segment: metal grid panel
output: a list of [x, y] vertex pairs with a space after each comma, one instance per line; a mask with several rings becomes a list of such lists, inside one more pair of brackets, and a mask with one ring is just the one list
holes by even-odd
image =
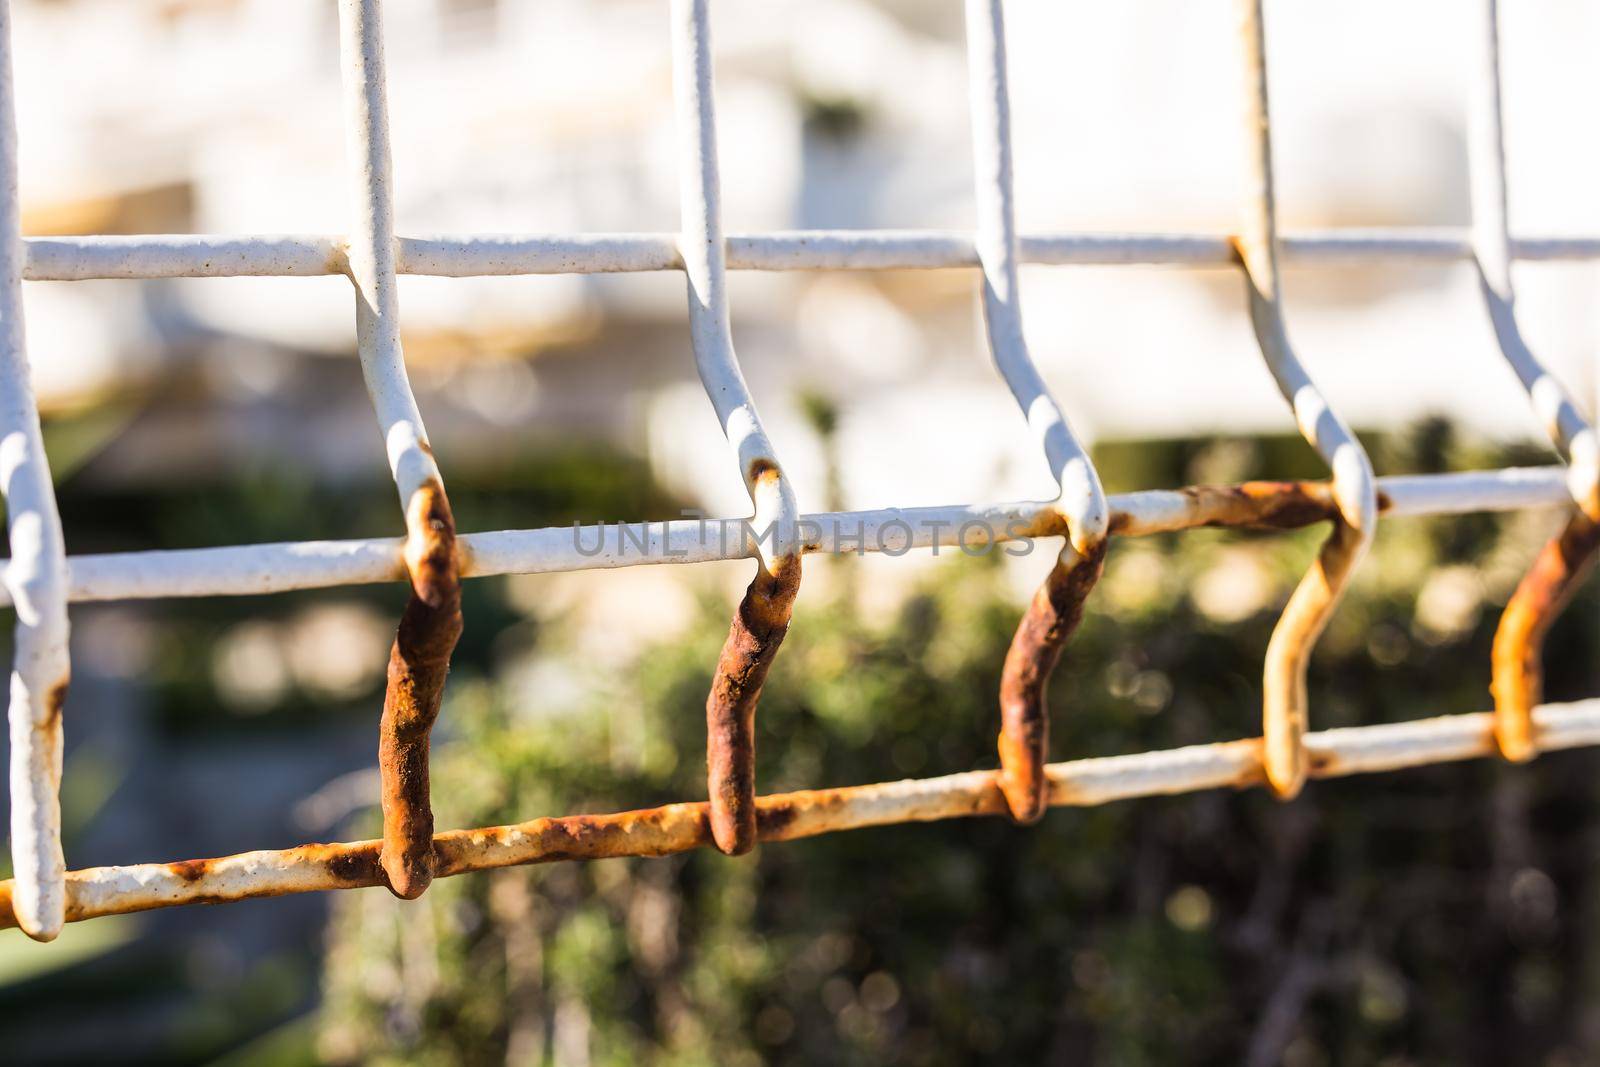
[[[672, 0], [672, 51], [678, 116], [682, 233], [656, 234], [397, 237], [394, 230], [379, 0], [339, 0], [354, 225], [348, 236], [19, 237], [8, 7], [0, 0], [0, 485], [7, 499], [12, 550], [0, 596], [18, 615], [10, 710], [13, 880], [0, 884], [0, 922], [47, 941], [68, 921], [179, 904], [378, 884], [412, 898], [435, 877], [513, 864], [620, 855], [661, 855], [714, 844], [723, 851], [850, 828], [981, 815], [1033, 821], [1048, 807], [1261, 783], [1289, 797], [1307, 780], [1493, 755], [1525, 760], [1540, 750], [1600, 744], [1600, 698], [1562, 706], [1540, 704], [1539, 655], [1544, 633], [1600, 547], [1600, 441], [1568, 396], [1521, 341], [1509, 271], [1514, 259], [1600, 259], [1600, 236], [1513, 240], [1506, 221], [1495, 0], [1482, 0], [1482, 63], [1472, 104], [1473, 228], [1277, 234], [1261, 0], [1240, 0], [1244, 111], [1252, 180], [1239, 234], [1017, 234], [1015, 223], [1002, 0], [966, 0], [978, 232], [879, 231], [722, 235], [708, 0]], [[355, 293], [358, 352], [404, 514], [406, 537], [66, 557], [23, 346], [21, 279], [348, 275]], [[404, 579], [412, 590], [392, 654], [380, 739], [385, 839], [168, 863], [66, 871], [60, 844], [58, 795], [69, 601], [250, 594]], [[467, 276], [667, 270], [686, 273], [695, 364], [750, 490], [754, 517], [457, 534], [400, 351], [396, 274]], [[460, 622], [459, 581], [467, 577], [753, 558], [758, 572], [735, 617], [707, 706], [710, 801], [609, 815], [543, 818], [512, 826], [434, 833], [428, 798], [428, 740]], [[1061, 492], [1051, 501], [801, 514], [737, 364], [726, 292], [726, 270], [862, 270], [979, 267], [990, 354], [1042, 447]], [[762, 682], [785, 633], [805, 554], [966, 545], [973, 530], [992, 540], [1064, 536], [1061, 558], [1026, 612], [1004, 667], [999, 770], [757, 798], [751, 726]], [[1331, 481], [1193, 487], [1105, 496], [1095, 468], [1028, 355], [1016, 282], [1020, 262], [1241, 267], [1260, 351], [1304, 435], [1330, 465]], [[1267, 650], [1262, 737], [1169, 751], [1049, 764], [1045, 685], [1097, 579], [1109, 539], [1213, 526], [1294, 528], [1323, 521], [1334, 531], [1287, 607]], [[1474, 262], [1501, 349], [1568, 465], [1376, 479], [1358, 440], [1330, 408], [1292, 351], [1278, 287], [1279, 261], [1310, 265], [1396, 259]], [[1382, 517], [1563, 506], [1573, 510], [1566, 528], [1543, 552], [1509, 603], [1494, 645], [1494, 712], [1310, 733], [1304, 664]]]

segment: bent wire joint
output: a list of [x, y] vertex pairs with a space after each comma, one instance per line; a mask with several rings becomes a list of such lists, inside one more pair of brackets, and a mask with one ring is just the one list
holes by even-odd
[[402, 557], [412, 590], [391, 651], [380, 730], [379, 755], [384, 836], [379, 861], [387, 885], [396, 896], [410, 900], [425, 892], [436, 872], [429, 776], [430, 737], [439, 710], [450, 658], [463, 628], [454, 519], [406, 372], [399, 334], [392, 183], [379, 0], [340, 0], [340, 22], [348, 151], [353, 163], [352, 200], [355, 216], [348, 249], [349, 274], [356, 292], [357, 344], [364, 379], [383, 433], [390, 467], [404, 509], [407, 533]]
[[1528, 761], [1538, 753], [1532, 711], [1542, 698], [1542, 647], [1548, 631], [1593, 564], [1600, 546], [1600, 440], [1561, 384], [1532, 353], [1518, 327], [1512, 278], [1500, 83], [1497, 0], [1484, 0], [1478, 40], [1479, 75], [1475, 80], [1469, 119], [1469, 160], [1473, 209], [1473, 253], [1481, 289], [1501, 354], [1521, 382], [1555, 446], [1568, 462], [1568, 485], [1577, 507], [1561, 531], [1546, 544], [1506, 605], [1495, 633], [1491, 661], [1495, 740], [1502, 757], [1513, 762]]
[[759, 569], [734, 615], [706, 703], [709, 818], [715, 846], [729, 856], [748, 852], [757, 841], [754, 717], [764, 680], [785, 635], [801, 578], [798, 505], [761, 422], [733, 348], [726, 280], [726, 256], [721, 217], [708, 0], [673, 0], [671, 9], [673, 71], [679, 142], [681, 223], [680, 250], [688, 282], [691, 341], [699, 375], [730, 444], [735, 448], [754, 508], [755, 544], [747, 546]]
[[[757, 838], [754, 718], [762, 687], [787, 630], [802, 574], [799, 553], [758, 559], [758, 571], [739, 604], [718, 661], [706, 705], [709, 814], [713, 839], [718, 849], [731, 856], [750, 851]], [[774, 469], [763, 475], [767, 482], [758, 489], [758, 496], [780, 492], [778, 473]], [[765, 509], [757, 505], [758, 525]]]
[[1045, 772], [1049, 749], [1047, 684], [1066, 643], [1082, 619], [1085, 601], [1101, 574], [1106, 548], [1109, 512], [1097, 472], [1040, 375], [1028, 351], [1022, 327], [1019, 292], [1018, 243], [1014, 214], [1013, 169], [1003, 14], [1000, 0], [967, 0], [966, 11], [977, 218], [976, 244], [983, 273], [983, 305], [988, 343], [995, 364], [1042, 445], [1059, 489], [1058, 505], [1067, 523], [1068, 542], [1022, 619], [1006, 656], [1001, 683], [1000, 786], [1013, 821], [1026, 824], [1042, 818], [1049, 800]]
[[[49, 940], [64, 922], [170, 906], [375, 885], [413, 897], [433, 879], [518, 864], [623, 856], [660, 856], [714, 844], [725, 851], [867, 826], [998, 815], [1026, 820], [1043, 804], [1080, 805], [1270, 782], [1284, 796], [1310, 777], [1362, 774], [1513, 751], [1511, 726], [1547, 750], [1600, 744], [1600, 699], [1534, 708], [1540, 636], [1594, 551], [1600, 521], [1600, 449], [1587, 425], [1517, 337], [1503, 257], [1504, 207], [1496, 96], [1491, 154], [1473, 157], [1495, 195], [1478, 200], [1478, 240], [1415, 233], [1307, 235], [1289, 246], [1309, 262], [1337, 262], [1353, 253], [1477, 259], [1501, 345], [1568, 457], [1569, 467], [1384, 478], [1376, 496], [1364, 454], [1298, 366], [1285, 336], [1279, 300], [1259, 4], [1245, 5], [1258, 213], [1238, 240], [1192, 235], [1043, 235], [1022, 246], [1033, 262], [1243, 264], [1261, 352], [1308, 438], [1334, 469], [1333, 483], [1251, 483], [1103, 496], [1091, 464], [1028, 359], [1019, 314], [1001, 13], [997, 1], [968, 0], [978, 212], [977, 240], [954, 234], [810, 233], [732, 238], [732, 264], [762, 270], [982, 265], [990, 353], [1045, 449], [1059, 492], [1053, 501], [867, 511], [800, 517], [733, 355], [728, 323], [705, 0], [675, 0], [672, 15], [684, 217], [679, 235], [394, 238], [377, 0], [339, 0], [356, 220], [348, 238], [162, 236], [18, 239], [6, 1], [0, 3], [0, 484], [6, 495], [12, 539], [0, 599], [18, 611], [11, 707], [14, 878], [0, 881], [0, 923]], [[469, 577], [663, 562], [615, 552], [598, 562], [563, 528], [456, 535], [447, 500], [405, 373], [398, 333], [395, 269], [440, 276], [685, 269], [696, 363], [766, 532], [708, 549], [702, 525], [692, 562], [753, 557], [761, 564], [736, 616], [708, 704], [710, 800], [428, 834], [427, 740], [459, 627], [459, 581]], [[17, 279], [340, 274], [355, 285], [359, 355], [406, 520], [407, 537], [64, 557], [23, 351]], [[385, 839], [62, 872], [58, 812], [61, 699], [67, 679], [66, 602], [137, 598], [239, 595], [401, 579], [412, 587], [395, 645], [383, 729]], [[844, 552], [841, 521], [877, 531], [904, 524], [914, 545], [960, 545], [965, 521], [1005, 523], [1005, 540], [1066, 535], [1070, 544], [1017, 632], [1003, 684], [1002, 770], [752, 797], [755, 701], [792, 611], [802, 552]], [[1206, 526], [1291, 527], [1332, 520], [1335, 534], [1278, 625], [1265, 676], [1267, 746], [1256, 738], [1040, 766], [1047, 744], [1043, 686], [1099, 572], [1108, 532], [1134, 537]], [[1575, 497], [1583, 512], [1545, 553], [1507, 611], [1495, 677], [1523, 687], [1498, 698], [1502, 710], [1303, 734], [1305, 656], [1371, 534], [1377, 505], [1396, 516], [1563, 505]], [[1527, 258], [1595, 258], [1600, 240], [1568, 237], [1518, 244]], [[696, 523], [634, 524], [639, 536], [689, 547]]]
[[1246, 121], [1254, 194], [1237, 246], [1246, 279], [1252, 325], [1263, 357], [1279, 389], [1292, 408], [1302, 434], [1331, 467], [1338, 514], [1315, 563], [1294, 590], [1269, 641], [1263, 673], [1263, 765], [1271, 789], [1280, 799], [1291, 799], [1301, 790], [1309, 769], [1303, 739], [1308, 726], [1307, 664], [1314, 644], [1324, 630], [1375, 532], [1378, 508], [1374, 476], [1370, 461], [1358, 440], [1328, 404], [1295, 355], [1283, 320], [1278, 262], [1269, 103], [1260, 0], [1239, 0], [1245, 58]]
[[411, 590], [390, 654], [381, 724], [379, 756], [384, 834], [380, 863], [396, 896], [409, 899], [422, 894], [435, 874], [429, 764], [431, 730], [438, 716], [451, 656], [463, 630], [454, 520], [442, 486], [436, 479], [417, 489], [407, 510], [406, 568]]

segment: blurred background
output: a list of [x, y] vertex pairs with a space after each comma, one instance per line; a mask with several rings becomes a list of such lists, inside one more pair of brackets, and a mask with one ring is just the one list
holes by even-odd
[[[1217, 793], [1057, 812], [1029, 831], [992, 821], [873, 830], [719, 856], [520, 869], [445, 880], [412, 905], [372, 889], [95, 920], [44, 946], [0, 936], [0, 1048], [16, 1063], [952, 1063], [1025, 1057], [1060, 1063], [1590, 1063], [1600, 1058], [1600, 867], [1595, 754], [1579, 750], [1515, 769], [1485, 762], [1315, 785], [1294, 803]], [[28, 283], [28, 339], [70, 553], [400, 534], [403, 528], [356, 360], [350, 283], [339, 277]], [[63, 810], [70, 867], [206, 856], [373, 834], [382, 668], [406, 591], [397, 585], [276, 596], [75, 606]], [[333, 0], [12, 0], [25, 233], [343, 233], [348, 216]], [[400, 280], [406, 358], [462, 531], [745, 513], [749, 502], [692, 367], [682, 276], [677, 274]], [[399, 233], [675, 230], [677, 195], [665, 0], [389, 0], [384, 9]], [[475, 580], [436, 742], [435, 808], [441, 828], [655, 804], [703, 795], [703, 694], [749, 563]], [[733, 275], [733, 327], [746, 374], [805, 510], [1042, 498], [1050, 476], [985, 352], [974, 271]], [[973, 227], [962, 9], [956, 0], [763, 0], [714, 10], [726, 230]], [[1022, 231], [1230, 231], [1244, 187], [1235, 18], [1227, 2], [1071, 3], [1008, 5], [1019, 222]], [[994, 766], [995, 690], [1010, 631], [1053, 553], [814, 560], [759, 720], [763, 790], [841, 785]], [[1025, 268], [1022, 299], [1033, 353], [1115, 491], [1257, 477], [1321, 477], [1256, 352], [1233, 270]], [[1266, 6], [1282, 227], [1461, 226], [1469, 220], [1463, 124], [1478, 15], [1446, 0]], [[1052, 690], [1056, 759], [1239, 738], [1258, 729], [1260, 662], [1272, 624], [1321, 534], [1202, 533], [1119, 543]], [[1462, 263], [1287, 270], [1287, 309], [1301, 357], [1389, 474], [1553, 461]], [[1388, 522], [1313, 662], [1314, 717], [1323, 727], [1487, 709], [1488, 647], [1500, 606], [1561, 513]], [[1600, 10], [1583, 4], [1506, 4], [1502, 45], [1512, 228], [1521, 235], [1600, 233], [1600, 141], [1583, 138], [1600, 95]], [[1534, 349], [1585, 402], [1597, 395], [1595, 264], [1520, 265], [1520, 322]], [[1596, 693], [1600, 613], [1591, 583], [1550, 638], [1550, 699]]]

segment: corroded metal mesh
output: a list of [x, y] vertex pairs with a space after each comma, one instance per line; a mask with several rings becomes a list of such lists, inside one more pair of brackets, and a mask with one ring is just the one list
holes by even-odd
[[[672, 853], [710, 846], [738, 855], [756, 844], [867, 826], [983, 815], [1033, 822], [1049, 807], [1257, 784], [1290, 798], [1309, 780], [1498, 754], [1521, 762], [1541, 750], [1600, 744], [1600, 700], [1541, 705], [1540, 647], [1546, 632], [1600, 546], [1600, 446], [1590, 425], [1520, 338], [1509, 271], [1513, 259], [1600, 258], [1600, 238], [1512, 239], [1507, 228], [1495, 2], [1481, 5], [1481, 65], [1471, 104], [1474, 224], [1470, 231], [1350, 231], [1278, 235], [1261, 0], [1239, 0], [1244, 140], [1250, 172], [1237, 234], [1017, 234], [1002, 0], [966, 0], [977, 223], [975, 233], [861, 231], [726, 235], [722, 232], [708, 0], [670, 0], [682, 218], [679, 234], [399, 237], [395, 234], [379, 0], [339, 0], [353, 224], [345, 237], [187, 236], [20, 238], [8, 7], [0, 0], [0, 474], [13, 546], [2, 594], [17, 615], [10, 711], [13, 880], [0, 884], [0, 922], [47, 941], [69, 920], [188, 903], [378, 884], [414, 898], [435, 878], [511, 864]], [[357, 348], [405, 520], [404, 538], [260, 545], [67, 558], [30, 386], [20, 303], [21, 280], [345, 274], [355, 294]], [[380, 734], [384, 839], [187, 861], [67, 871], [61, 845], [58, 795], [69, 670], [67, 604], [80, 601], [249, 594], [378, 581], [406, 581], [412, 591], [391, 654]], [[675, 270], [685, 273], [695, 363], [750, 493], [754, 518], [457, 534], [443, 481], [407, 378], [399, 331], [398, 273], [448, 276]], [[733, 559], [754, 559], [757, 573], [735, 614], [707, 702], [708, 800], [617, 814], [541, 818], [511, 826], [435, 832], [429, 798], [428, 745], [461, 624], [460, 582], [470, 577]], [[1034, 433], [1060, 490], [1054, 500], [804, 515], [762, 424], [733, 347], [726, 279], [727, 270], [978, 268], [990, 356]], [[974, 535], [993, 540], [1064, 537], [1061, 556], [1019, 623], [996, 698], [1000, 768], [914, 781], [757, 796], [752, 729], [763, 681], [784, 639], [808, 554], [967, 544]], [[1329, 481], [1194, 487], [1110, 495], [1028, 353], [1019, 300], [1019, 264], [1160, 263], [1238, 268], [1261, 354], [1301, 432], [1329, 466]], [[1265, 652], [1262, 737], [1189, 748], [1050, 764], [1046, 685], [1087, 606], [1112, 539], [1209, 526], [1291, 529], [1324, 521], [1331, 534], [1290, 600]], [[1327, 264], [1395, 258], [1473, 263], [1499, 346], [1566, 461], [1564, 466], [1376, 479], [1362, 446], [1298, 361], [1285, 324], [1278, 263]], [[1494, 711], [1340, 730], [1313, 732], [1305, 664], [1383, 517], [1556, 506], [1571, 510], [1566, 529], [1541, 553], [1505, 611], [1492, 656]]]

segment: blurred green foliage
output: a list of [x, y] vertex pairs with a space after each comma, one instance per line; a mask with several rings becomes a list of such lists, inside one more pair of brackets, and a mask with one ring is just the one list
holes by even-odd
[[[186, 748], [220, 754], [287, 739], [307, 749], [377, 726], [387, 648], [407, 592], [398, 584], [253, 597], [196, 599], [73, 608], [79, 643], [108, 613], [119, 617], [118, 675], [98, 683], [120, 687], [117, 701], [100, 705], [86, 657], [80, 655], [68, 715], [61, 812], [68, 862], [85, 863], [83, 840], [109, 808], [134, 809], [165, 846], [86, 861], [125, 862], [195, 856], [192, 823], [164, 828], [143, 803], [191, 795], [196, 783], [180, 776]], [[315, 901], [239, 905], [275, 909], [233, 919], [226, 933], [177, 912], [115, 918], [71, 926], [52, 945], [35, 944], [14, 931], [0, 937], [0, 1063], [159, 1062], [169, 1064], [208, 1063], [229, 1049], [238, 1063], [303, 1063], [311, 1048], [305, 1016], [314, 1003], [320, 958]], [[128, 417], [119, 408], [46, 425], [70, 553], [129, 551], [325, 538], [397, 536], [403, 531], [394, 491], [385, 478], [330, 487], [291, 467], [265, 467], [214, 483], [165, 488], [95, 480], [83, 465]], [[552, 526], [624, 516], [676, 518], [679, 506], [655, 487], [646, 464], [636, 457], [569, 444], [452, 467], [450, 497], [462, 530]], [[295, 673], [264, 698], [243, 702], [219, 683], [218, 665], [233, 638], [246, 629], [286, 642], [306, 620], [329, 610], [363, 613], [376, 623], [379, 643], [357, 685], [336, 691], [309, 685]], [[494, 642], [514, 626], [531, 642], [538, 635], [506, 599], [505, 582], [470, 582], [463, 589], [470, 624], [456, 659], [467, 672], [491, 670]], [[188, 801], [208, 808], [194, 823], [226, 821], [229, 812], [248, 807], [256, 822], [281, 820], [280, 838], [239, 837], [237, 849], [289, 845], [306, 833], [290, 810], [265, 810], [259, 797], [241, 794]], [[0, 659], [10, 662], [11, 625], [0, 625]], [[236, 937], [237, 923], [255, 924], [259, 938]], [[138, 761], [127, 759], [129, 733], [139, 736]], [[334, 634], [335, 659], [348, 645], [348, 635]], [[0, 850], [0, 875], [9, 874], [9, 856]]]
[[[1102, 1064], [1579, 1063], [1600, 1059], [1600, 883], [1595, 858], [1596, 754], [1580, 750], [1513, 769], [1488, 760], [1317, 784], [1286, 806], [1259, 792], [1218, 792], [1055, 811], [1033, 829], [989, 819], [873, 829], [778, 845], [735, 860], [712, 853], [514, 869], [439, 881], [421, 901], [404, 905], [373, 889], [334, 897], [317, 1050], [328, 1062], [650, 1064], [1065, 1062]], [[815, 558], [758, 716], [761, 791], [850, 784], [994, 766], [997, 675], [1020, 609], [999, 559], [954, 556], [916, 584], [891, 612], [863, 613], [862, 567]], [[541, 669], [500, 674], [465, 660], [456, 668], [435, 766], [434, 800], [441, 827], [513, 822], [541, 815], [617, 810], [703, 796], [704, 698], [731, 604], [708, 594], [688, 632], [646, 650], [629, 669], [584, 662], [571, 629], [547, 622], [528, 651]], [[1258, 730], [1260, 659], [1277, 613], [1322, 533], [1205, 533], [1119, 542], [1051, 689], [1054, 759], [1133, 752], [1247, 736]], [[1487, 707], [1488, 650], [1499, 607], [1557, 516], [1391, 521], [1312, 661], [1315, 726], [1397, 721]], [[1233, 440], [1103, 448], [1098, 454], [1112, 490], [1318, 471], [1298, 442]], [[1549, 698], [1591, 695], [1600, 632], [1592, 589], [1566, 615], [1549, 642]], [[1528, 457], [1462, 447], [1436, 422], [1375, 444], [1380, 471], [1497, 465]]]

